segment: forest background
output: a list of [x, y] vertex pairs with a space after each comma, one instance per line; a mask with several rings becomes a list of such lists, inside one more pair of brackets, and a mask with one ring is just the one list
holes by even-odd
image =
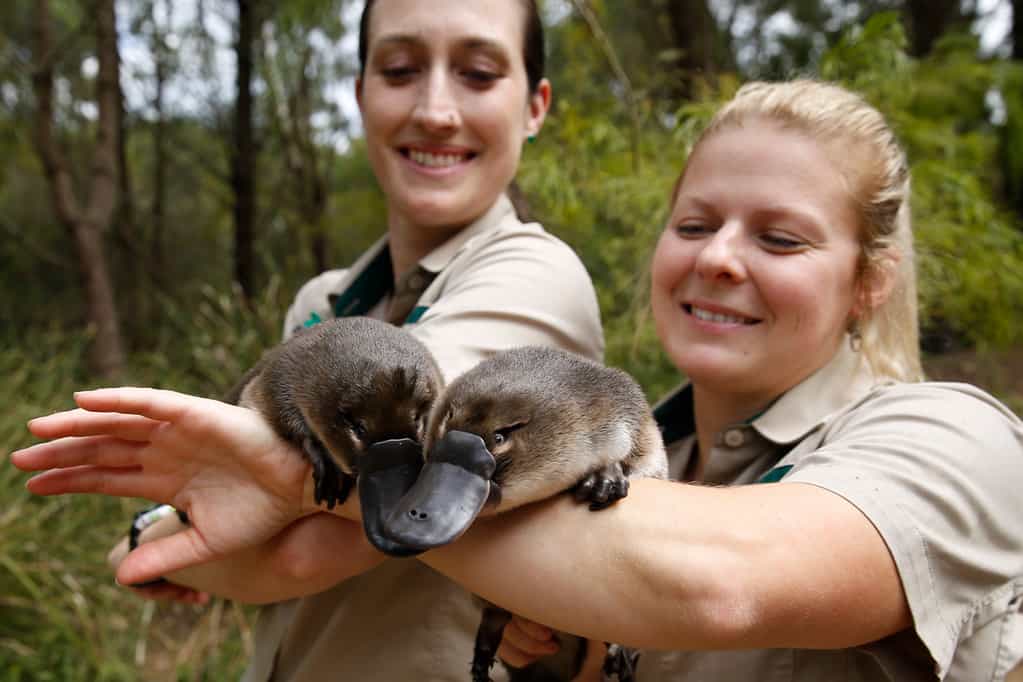
[[[278, 337], [284, 310], [299, 285], [320, 270], [346, 265], [383, 231], [383, 203], [367, 162], [351, 97], [358, 0], [8, 0], [0, 5], [0, 443], [0, 454], [31, 443], [26, 419], [69, 406], [73, 389], [116, 383], [148, 384], [216, 397]], [[681, 379], [660, 354], [640, 295], [650, 251], [664, 220], [668, 194], [693, 139], [716, 106], [746, 80], [810, 75], [836, 80], [862, 92], [892, 120], [912, 160], [926, 367], [931, 377], [967, 379], [989, 389], [1020, 412], [1023, 403], [1023, 0], [794, 0], [547, 0], [549, 71], [555, 90], [554, 107], [539, 140], [527, 147], [515, 190], [518, 205], [576, 248], [597, 284], [608, 345], [607, 361], [635, 374], [653, 400]], [[218, 600], [202, 608], [144, 602], [114, 585], [103, 555], [142, 501], [82, 498], [34, 499], [24, 491], [24, 474], [0, 466], [0, 680], [236, 680], [251, 647], [252, 610]]]

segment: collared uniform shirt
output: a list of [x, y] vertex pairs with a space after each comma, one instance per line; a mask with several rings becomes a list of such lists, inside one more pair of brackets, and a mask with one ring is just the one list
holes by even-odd
[[[754, 680], [758, 682], [910, 682], [940, 680], [960, 682], [1000, 681], [1023, 657], [1023, 425], [1006, 407], [976, 387], [947, 383], [874, 383], [862, 368], [859, 357], [844, 345], [832, 362], [794, 388], [749, 422], [732, 425], [717, 435], [701, 481], [711, 484], [800, 483], [817, 485], [843, 497], [860, 510], [878, 530], [894, 559], [912, 614], [912, 628], [875, 642], [842, 650], [775, 649], [740, 651], [642, 651], [638, 667], [638, 682]], [[668, 447], [672, 478], [683, 479], [695, 444], [691, 392], [687, 386], [656, 408]]]
[[[595, 291], [582, 263], [570, 248], [535, 224], [524, 224], [517, 219], [510, 201], [503, 195], [487, 213], [422, 259], [392, 290], [393, 277], [385, 238], [369, 249], [350, 269], [325, 272], [302, 287], [285, 319], [285, 334], [334, 316], [368, 315], [403, 325], [432, 351], [447, 382], [498, 350], [526, 345], [554, 346], [601, 362], [603, 355], [603, 339]], [[415, 559], [391, 559], [320, 594], [264, 608], [257, 626], [253, 659], [244, 682], [409, 681], [464, 682], [468, 680], [474, 640], [480, 621], [480, 607], [465, 590]], [[492, 670], [495, 680], [503, 679], [501, 665]], [[342, 546], [322, 551], [345, 551]]]

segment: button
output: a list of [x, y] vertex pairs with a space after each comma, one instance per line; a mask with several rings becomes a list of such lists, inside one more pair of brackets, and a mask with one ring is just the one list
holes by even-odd
[[737, 428], [733, 428], [724, 433], [724, 444], [731, 448], [740, 448], [745, 442], [745, 436], [742, 430]]

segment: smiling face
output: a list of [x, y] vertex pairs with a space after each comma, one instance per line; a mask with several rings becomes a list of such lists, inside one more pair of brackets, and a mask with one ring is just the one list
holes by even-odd
[[690, 377], [697, 388], [722, 394], [742, 395], [762, 407], [827, 363], [835, 353], [851, 318], [859, 314], [857, 267], [860, 251], [857, 234], [857, 220], [844, 178], [824, 149], [809, 137], [760, 119], [713, 133], [697, 146], [689, 161], [667, 226], [658, 243], [652, 266], [652, 307], [660, 340], [673, 362]]
[[516, 172], [524, 139], [539, 130], [549, 103], [549, 84], [543, 80], [533, 94], [529, 90], [523, 54], [526, 12], [518, 0], [430, 0], [377, 0], [370, 17], [366, 69], [357, 89], [369, 158], [388, 200], [390, 220], [444, 233], [472, 222], [486, 211], [509, 184]]

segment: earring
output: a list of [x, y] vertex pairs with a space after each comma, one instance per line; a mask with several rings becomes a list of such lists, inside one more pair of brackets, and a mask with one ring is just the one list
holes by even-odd
[[860, 352], [862, 345], [862, 334], [860, 328], [859, 321], [854, 319], [855, 320], [850, 321], [847, 331], [849, 338], [850, 349], [854, 352]]
[[527, 137], [527, 142], [531, 144], [535, 142], [536, 140], [536, 135], [530, 135], [528, 136]]

